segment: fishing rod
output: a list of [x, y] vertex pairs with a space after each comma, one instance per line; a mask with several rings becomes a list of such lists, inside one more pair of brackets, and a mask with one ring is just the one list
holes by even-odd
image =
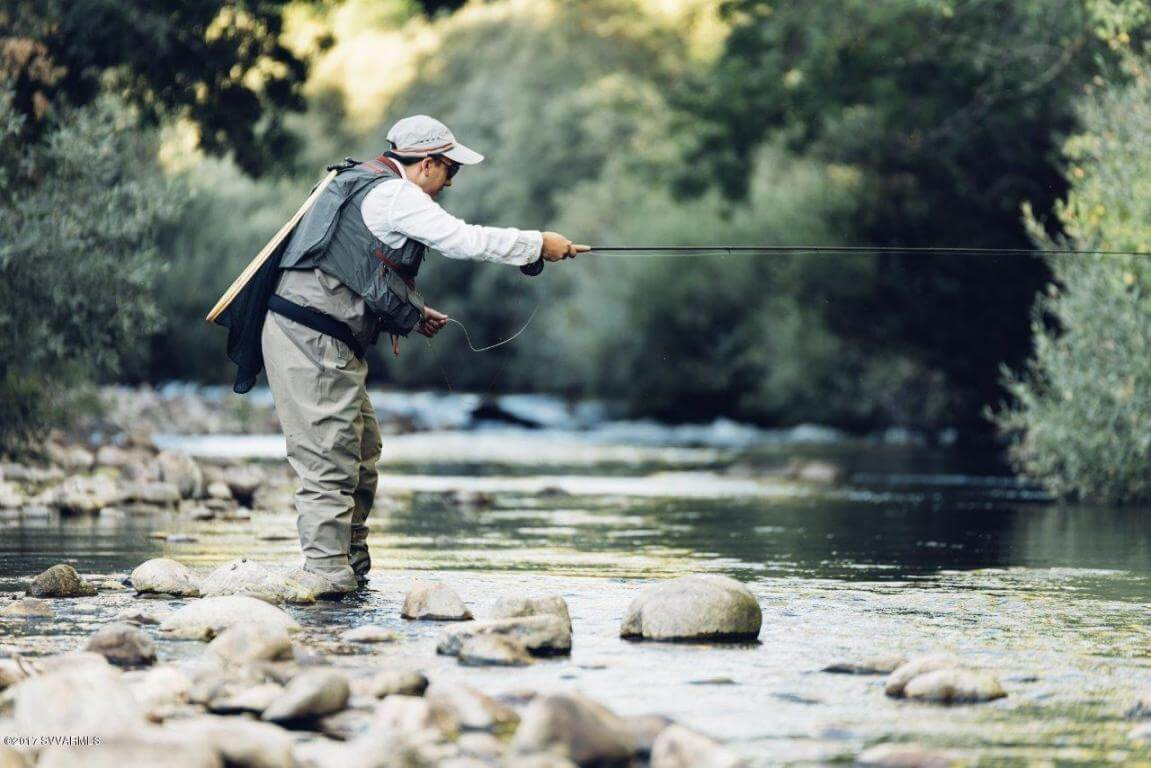
[[[1151, 251], [1141, 251], [1059, 248], [1044, 249], [953, 246], [855, 246], [833, 245], [770, 245], [748, 246], [715, 245], [675, 246], [642, 245], [638, 246], [593, 246], [585, 253], [620, 258], [646, 258], [709, 257], [731, 255], [790, 255], [827, 253], [832, 254], [899, 254], [922, 255], [945, 254], [978, 256], [982, 255], [1035, 256], [1046, 254], [1059, 255], [1151, 257]], [[541, 273], [545, 262], [541, 259], [534, 263], [520, 267], [522, 273], [533, 277]]]

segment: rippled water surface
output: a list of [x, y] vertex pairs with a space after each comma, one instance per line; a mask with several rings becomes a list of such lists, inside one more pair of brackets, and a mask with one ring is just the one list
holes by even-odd
[[[1135, 724], [1125, 715], [1151, 682], [1147, 601], [1151, 584], [1151, 544], [1146, 511], [1056, 506], [1007, 476], [987, 458], [884, 445], [744, 445], [630, 444], [585, 434], [503, 431], [390, 438], [370, 542], [375, 566], [370, 589], [339, 604], [293, 609], [318, 643], [348, 625], [376, 622], [400, 631], [410, 642], [387, 650], [440, 675], [463, 676], [489, 692], [580, 689], [622, 713], [662, 712], [727, 741], [762, 764], [812, 764], [849, 759], [865, 746], [886, 740], [950, 747], [970, 762], [1030, 764], [1151, 763], [1151, 751], [1127, 735]], [[240, 556], [287, 563], [297, 558], [293, 513], [286, 507], [254, 514], [251, 522], [189, 522], [172, 517], [9, 520], [0, 539], [0, 571], [6, 589], [54, 562], [71, 561], [84, 573], [125, 572], [147, 557], [165, 554], [203, 568]], [[439, 626], [401, 621], [398, 611], [408, 584], [431, 573], [447, 581], [481, 614], [498, 594], [561, 594], [571, 607], [575, 632], [574, 655], [521, 670], [464, 670], [432, 653]], [[746, 582], [759, 598], [765, 621], [759, 644], [734, 646], [631, 643], [618, 639], [618, 624], [630, 600], [651, 581], [692, 572], [722, 572]], [[833, 675], [819, 671], [832, 662], [948, 649], [999, 675], [1010, 696], [992, 704], [951, 708], [892, 701], [882, 694], [882, 678]], [[6, 639], [9, 644], [36, 652], [73, 647], [100, 622], [65, 605], [52, 635], [41, 638], [32, 624]], [[797, 455], [834, 460], [846, 470], [845, 483], [812, 487], [776, 479], [770, 471]], [[251, 454], [276, 462], [278, 438], [216, 438], [173, 441], [204, 456]], [[199, 541], [169, 545], [147, 537], [158, 528], [194, 534]], [[162, 654], [173, 657], [196, 650], [187, 643], [163, 642]], [[111, 612], [134, 600], [120, 594], [99, 600]], [[339, 663], [366, 663], [353, 655]]]

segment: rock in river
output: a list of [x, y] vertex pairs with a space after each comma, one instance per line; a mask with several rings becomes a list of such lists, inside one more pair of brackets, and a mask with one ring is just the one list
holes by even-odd
[[648, 588], [632, 602], [622, 623], [620, 633], [622, 637], [658, 640], [715, 640], [720, 641], [753, 640], [757, 638], [762, 624], [762, 612], [754, 595], [743, 584], [728, 577], [713, 574], [683, 576]]
[[388, 696], [401, 695], [417, 697], [423, 695], [429, 684], [427, 677], [420, 672], [413, 670], [396, 669], [381, 671], [370, 677], [356, 680], [353, 684], [357, 694], [383, 699]]
[[150, 665], [156, 661], [156, 648], [150, 637], [136, 626], [126, 623], [114, 623], [103, 627], [92, 635], [87, 644], [85, 650], [101, 654], [112, 664], [122, 667], [137, 667]]
[[42, 598], [48, 597], [59, 598], [86, 597], [94, 596], [97, 592], [96, 588], [81, 577], [71, 565], [63, 564], [58, 564], [51, 567], [34, 578], [27, 588], [27, 594], [33, 597]]
[[286, 629], [277, 625], [243, 623], [232, 626], [222, 631], [208, 646], [206, 653], [228, 664], [241, 665], [259, 661], [274, 661], [291, 659], [293, 654], [291, 639]]
[[397, 633], [375, 625], [365, 625], [342, 632], [339, 638], [345, 642], [368, 643], [396, 643], [401, 639]]
[[916, 676], [904, 688], [904, 697], [914, 700], [941, 703], [972, 703], [989, 701], [1005, 697], [1007, 695], [997, 678], [990, 673], [958, 667], [950, 669], [942, 669]]
[[196, 638], [209, 639], [227, 628], [237, 624], [253, 623], [282, 628], [288, 632], [300, 631], [300, 625], [284, 611], [264, 601], [249, 596], [233, 595], [229, 596], [204, 598], [185, 605], [164, 619], [160, 626], [160, 631], [188, 639]]
[[615, 766], [626, 766], [631, 762], [632, 746], [631, 735], [622, 720], [598, 703], [577, 695], [553, 695], [536, 698], [528, 707], [511, 743], [511, 750], [516, 754], [550, 753], [567, 758], [580, 765]]
[[521, 642], [529, 653], [536, 656], [567, 655], [571, 653], [572, 639], [570, 625], [558, 616], [550, 615], [540, 615], [520, 618], [473, 622], [447, 627], [441, 635], [437, 647], [437, 653], [443, 655], [458, 656], [465, 640], [482, 635], [499, 635], [513, 638]]
[[46, 601], [30, 597], [25, 597], [20, 600], [11, 602], [0, 610], [0, 617], [15, 618], [50, 618], [54, 616], [54, 612]]
[[960, 764], [955, 755], [943, 750], [931, 749], [913, 744], [879, 744], [865, 750], [857, 756], [855, 764], [861, 766], [870, 766], [874, 768], [948, 768]]
[[466, 639], [462, 644], [458, 655], [460, 664], [467, 666], [527, 666], [533, 663], [522, 641], [511, 637], [488, 634], [481, 634]]
[[66, 667], [27, 679], [12, 688], [16, 733], [27, 736], [71, 734], [93, 736], [137, 733], [146, 724], [143, 713], [118, 671], [101, 661], [99, 665], [89, 663]]
[[541, 615], [554, 615], [566, 621], [570, 628], [571, 624], [570, 615], [566, 601], [562, 597], [554, 596], [543, 598], [533, 598], [504, 596], [498, 599], [491, 608], [490, 617], [496, 619], [517, 618]]
[[450, 713], [461, 729], [489, 731], [506, 731], [514, 729], [520, 718], [510, 707], [466, 685], [455, 683], [436, 682], [428, 688], [424, 697], [433, 710], [440, 710]]
[[248, 595], [276, 604], [282, 603], [309, 604], [319, 599], [339, 594], [331, 583], [319, 575], [298, 569], [270, 568], [259, 563], [240, 558], [220, 566], [211, 572], [199, 585], [205, 598], [232, 595]]
[[204, 479], [201, 469], [191, 457], [184, 453], [176, 451], [163, 451], [155, 458], [160, 470], [161, 480], [174, 484], [179, 490], [180, 494], [183, 498], [197, 498], [203, 495]]
[[421, 582], [414, 585], [407, 595], [401, 614], [402, 618], [411, 619], [455, 621], [472, 620], [472, 614], [458, 595], [443, 583], [425, 583]]
[[130, 577], [132, 585], [138, 594], [165, 594], [183, 597], [200, 597], [200, 588], [196, 576], [184, 564], [169, 558], [152, 558], [136, 567]]
[[170, 721], [163, 729], [193, 743], [210, 745], [223, 759], [226, 765], [250, 768], [293, 768], [293, 739], [287, 731], [272, 724], [231, 717], [218, 717], [209, 715]]
[[948, 653], [936, 653], [916, 657], [899, 666], [896, 670], [891, 673], [885, 684], [885, 692], [888, 696], [897, 697], [903, 697], [906, 685], [915, 677], [933, 671], [958, 667], [961, 661], [955, 656]]
[[312, 669], [301, 673], [292, 679], [285, 688], [283, 692], [262, 714], [262, 720], [274, 722], [290, 722], [313, 719], [337, 712], [345, 708], [350, 694], [348, 682], [344, 675], [329, 669]]
[[657, 736], [652, 747], [650, 764], [651, 768], [736, 768], [747, 765], [747, 761], [735, 752], [710, 738], [679, 725], [670, 725]]

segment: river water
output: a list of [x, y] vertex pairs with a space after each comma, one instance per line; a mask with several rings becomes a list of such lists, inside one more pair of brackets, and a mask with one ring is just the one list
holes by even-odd
[[[993, 458], [890, 441], [850, 441], [816, 430], [770, 435], [727, 425], [684, 431], [605, 425], [582, 428], [447, 430], [386, 438], [380, 496], [370, 541], [375, 564], [370, 589], [339, 604], [292, 609], [314, 637], [333, 636], [348, 626], [372, 622], [397, 630], [408, 642], [383, 652], [439, 676], [462, 677], [490, 694], [579, 689], [623, 714], [663, 713], [725, 741], [761, 765], [807, 765], [848, 760], [869, 744], [906, 741], [952, 749], [965, 762], [988, 764], [1151, 764], [1151, 749], [1133, 737], [1128, 711], [1151, 686], [1147, 601], [1151, 588], [1151, 540], [1146, 511], [1060, 506], [1009, 476]], [[293, 515], [286, 504], [244, 523], [155, 518], [44, 518], [7, 523], [0, 541], [0, 588], [17, 590], [21, 578], [64, 560], [85, 573], [125, 572], [148, 557], [166, 555], [203, 568], [240, 556], [275, 562], [296, 560]], [[513, 671], [462, 668], [432, 652], [439, 627], [398, 618], [406, 588], [418, 577], [447, 581], [480, 614], [500, 594], [563, 595], [571, 608], [576, 642], [572, 657]], [[758, 644], [716, 646], [625, 642], [618, 638], [619, 622], [630, 600], [654, 580], [696, 572], [724, 573], [745, 582], [760, 599], [765, 623]], [[883, 678], [826, 674], [820, 669], [835, 662], [948, 650], [999, 676], [1009, 696], [992, 704], [946, 707], [895, 701], [883, 696]], [[279, 436], [166, 436], [160, 440], [202, 456], [254, 459], [280, 466], [283, 447]], [[100, 621], [64, 608], [48, 637], [7, 637], [9, 644], [42, 651], [75, 647]], [[837, 462], [846, 479], [835, 486], [803, 485], [780, 479], [770, 471], [798, 456]], [[147, 538], [156, 528], [191, 533], [199, 541], [175, 544]], [[163, 642], [160, 655], [172, 658], [191, 652], [187, 643]], [[132, 601], [127, 595], [110, 597], [109, 612]]]

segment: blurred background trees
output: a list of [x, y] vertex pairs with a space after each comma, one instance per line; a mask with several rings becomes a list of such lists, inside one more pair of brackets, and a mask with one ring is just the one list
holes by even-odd
[[[61, 230], [52, 256], [80, 271], [106, 257], [133, 277], [113, 306], [125, 306], [135, 337], [67, 340], [101, 348], [89, 376], [226, 381], [222, 334], [200, 318], [333, 159], [378, 155], [391, 122], [414, 111], [436, 115], [490, 159], [462, 174], [443, 200], [447, 209], [478, 223], [556, 229], [590, 244], [793, 243], [1021, 247], [1056, 242], [1134, 247], [1132, 201], [1142, 169], [1122, 143], [1107, 151], [1087, 140], [1138, 120], [1145, 1], [760, 0], [499, 0], [484, 3], [345, 0], [298, 2], [16, 2], [0, 13], [1, 71], [9, 95], [4, 150], [6, 231], [18, 231], [33, 206], [49, 221], [53, 135], [111, 121], [131, 128], [90, 140], [114, 142], [95, 177], [136, 190], [110, 211], [79, 218], [113, 234], [102, 251]], [[872, 256], [623, 260], [591, 255], [530, 282], [511, 269], [432, 258], [420, 280], [429, 302], [461, 319], [483, 344], [507, 336], [540, 307], [527, 335], [496, 351], [476, 356], [450, 328], [432, 344], [411, 338], [398, 362], [373, 353], [376, 385], [504, 391], [544, 391], [618, 401], [632, 414], [686, 421], [726, 416], [774, 426], [814, 420], [861, 430], [898, 426], [986, 435], [988, 408], [1011, 402], [1009, 432], [1037, 435], [1056, 411], [1034, 389], [1087, 322], [1072, 311], [1072, 288], [1097, 266], [1046, 259], [1036, 257]], [[1051, 474], [1034, 439], [1018, 454], [1027, 468]], [[1080, 208], [1103, 205], [1098, 232], [1078, 231]], [[1129, 297], [1143, 278], [1136, 264], [1120, 266], [1120, 289]], [[34, 257], [3, 244], [5, 271]], [[1057, 294], [1035, 315], [1032, 304], [1053, 279]], [[12, 340], [28, 337], [26, 319], [5, 321]], [[1000, 369], [1020, 371], [1035, 352], [1030, 374], [1005, 381]], [[29, 358], [14, 352], [7, 357], [5, 379]]]

